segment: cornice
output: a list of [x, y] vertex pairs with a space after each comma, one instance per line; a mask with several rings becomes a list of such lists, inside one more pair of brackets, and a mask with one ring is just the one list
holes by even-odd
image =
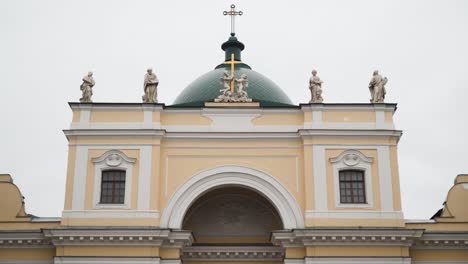
[[62, 246], [81, 245], [98, 246], [121, 245], [140, 245], [159, 246], [165, 248], [180, 248], [191, 245], [193, 241], [193, 237], [190, 231], [172, 231], [167, 229], [147, 228], [127, 228], [123, 227], [119, 228], [84, 228], [60, 228], [44, 229], [44, 236], [50, 239], [54, 246]]
[[67, 138], [68, 139], [75, 136], [121, 136], [142, 137], [153, 137], [160, 138], [164, 136], [166, 130], [154, 129], [72, 129], [68, 130], [62, 130]]
[[423, 236], [418, 240], [414, 246], [414, 248], [425, 249], [461, 249], [468, 250], [468, 231], [456, 232], [434, 232], [428, 231], [424, 232]]
[[376, 137], [394, 137], [399, 138], [403, 135], [401, 130], [396, 130], [364, 129], [300, 129], [298, 132], [301, 137], [305, 138], [309, 137], [328, 136], [346, 136], [367, 137], [371, 136]]
[[273, 244], [288, 247], [318, 246], [329, 245], [337, 246], [350, 245], [364, 245], [385, 246], [391, 245], [400, 246], [411, 246], [414, 242], [422, 236], [424, 230], [422, 229], [376, 228], [352, 228], [348, 229], [344, 228], [329, 229], [323, 228], [325, 229], [298, 229], [291, 231], [279, 231], [273, 232], [271, 240]]
[[3, 248], [53, 248], [53, 245], [49, 239], [45, 237], [41, 230], [13, 230], [11, 231], [0, 231], [0, 249]]
[[397, 103], [370, 104], [372, 103], [310, 103], [308, 104], [299, 104], [300, 108], [305, 112], [310, 111], [359, 111], [380, 110], [394, 112], [395, 112], [397, 108]]
[[193, 246], [184, 248], [182, 256], [182, 260], [191, 262], [200, 261], [206, 262], [213, 261], [282, 261], [284, 257], [284, 249], [280, 247], [268, 246], [247, 246], [249, 247], [241, 246]]

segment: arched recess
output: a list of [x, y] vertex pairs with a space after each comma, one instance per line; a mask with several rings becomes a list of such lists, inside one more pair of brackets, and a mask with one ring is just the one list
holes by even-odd
[[240, 186], [249, 188], [258, 192], [270, 201], [277, 210], [284, 225], [284, 229], [304, 228], [304, 220], [299, 205], [291, 193], [276, 179], [272, 176], [259, 170], [240, 166], [222, 166], [200, 172], [194, 175], [178, 188], [168, 201], [167, 205], [162, 216], [160, 226], [163, 228], [181, 229], [184, 217], [191, 204], [199, 197], [212, 189], [224, 186]]

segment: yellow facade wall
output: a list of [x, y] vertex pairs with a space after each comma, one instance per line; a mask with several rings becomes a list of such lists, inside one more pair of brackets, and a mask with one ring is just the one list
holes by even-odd
[[375, 113], [374, 111], [323, 111], [322, 114], [322, 121], [325, 122], [348, 122], [352, 123], [357, 122], [376, 122], [376, 118]]
[[297, 112], [299, 113], [276, 114], [272, 114], [266, 113], [252, 120], [252, 124], [257, 125], [303, 125], [304, 119], [303, 113], [301, 112]]
[[[13, 260], [24, 260], [22, 261], [28, 260], [32, 261], [33, 260], [48, 260], [52, 261], [55, 255], [55, 248], [26, 248], [22, 249], [18, 248], [19, 249], [11, 248], [0, 248], [0, 261]], [[6, 263], [8, 262], [3, 262]]]
[[409, 251], [407, 247], [390, 246], [386, 247], [378, 246], [318, 246], [316, 247], [307, 247], [306, 252], [308, 257], [409, 257]]
[[273, 151], [272, 149], [212, 149], [200, 149], [195, 152], [190, 149], [163, 149], [162, 156], [164, 163], [168, 165], [163, 167], [161, 175], [168, 175], [168, 177], [163, 177], [163, 184], [161, 192], [161, 208], [164, 208], [168, 200], [178, 187], [187, 181], [188, 178], [204, 170], [227, 165], [234, 165], [243, 166], [263, 171], [277, 178], [289, 191], [296, 199], [301, 208], [304, 208], [304, 201], [303, 197], [304, 193], [302, 171], [298, 169], [302, 164], [302, 154], [300, 149], [278, 149]]
[[75, 166], [76, 154], [76, 147], [74, 146], [69, 146], [68, 153], [67, 173], [66, 180], [65, 193], [64, 210], [71, 210], [72, 204], [73, 189], [74, 175]]
[[404, 227], [404, 219], [373, 219], [341, 218], [307, 218], [305, 222], [306, 227], [312, 227], [316, 226], [323, 227], [341, 227], [345, 226], [348, 227], [359, 226], [382, 227]]
[[141, 110], [135, 111], [129, 111], [131, 110], [123, 111], [110, 111], [94, 110], [94, 108], [91, 112], [90, 117], [90, 122], [110, 123], [115, 122], [113, 123], [134, 122], [143, 122], [144, 118], [143, 110], [142, 112]]
[[72, 122], [74, 122], [75, 123], [80, 121], [80, 119], [81, 111], [79, 110], [73, 110], [72, 113]]
[[159, 257], [159, 247], [155, 246], [58, 246], [56, 249], [56, 255], [59, 257], [71, 256], [78, 257], [84, 257], [88, 256], [91, 257]]
[[213, 122], [210, 118], [203, 116], [199, 113], [191, 114], [193, 113], [162, 113], [161, 116], [161, 125], [209, 125]]
[[436, 250], [433, 249], [429, 250], [415, 249], [410, 251], [410, 256], [411, 254], [412, 261], [468, 261], [468, 250], [457, 250], [443, 249], [445, 250], [440, 249]]

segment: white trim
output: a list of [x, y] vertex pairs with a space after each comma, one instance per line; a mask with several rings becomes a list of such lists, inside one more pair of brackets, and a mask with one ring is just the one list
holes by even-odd
[[314, 192], [314, 204], [316, 210], [323, 211], [328, 209], [327, 200], [328, 202], [327, 191], [326, 166], [325, 151], [325, 147], [315, 145], [312, 147], [313, 153], [312, 157], [313, 165]]
[[137, 206], [138, 210], [149, 210], [150, 206], [151, 178], [151, 169], [152, 163], [151, 165], [152, 155], [152, 146], [144, 146], [140, 148], [139, 170], [138, 181], [138, 188], [137, 192], [138, 196], [137, 201]]
[[191, 177], [177, 189], [168, 201], [161, 218], [161, 228], [171, 228], [180, 229], [186, 212], [194, 201], [203, 194], [208, 191], [217, 187], [229, 185], [238, 185], [247, 187], [257, 191], [269, 199], [276, 208], [282, 220], [285, 229], [304, 228], [304, 220], [299, 206], [293, 195], [274, 177], [264, 172], [254, 169], [238, 166], [223, 166], [199, 172]]
[[305, 257], [305, 264], [363, 264], [367, 263], [374, 264], [411, 264], [411, 258], [400, 257], [360, 257], [362, 258], [356, 257], [340, 257], [336, 258], [310, 257]]
[[60, 217], [33, 217], [35, 218], [31, 218], [31, 222], [60, 222], [62, 218]]
[[153, 126], [153, 112], [151, 108], [148, 108], [144, 107], [143, 110], [144, 119], [143, 122], [143, 127], [146, 128], [152, 128]]
[[[330, 158], [330, 162], [332, 163], [333, 176], [334, 194], [334, 203], [336, 208], [373, 208], [374, 199], [373, 196], [372, 169], [372, 165], [373, 159], [364, 155], [364, 154], [357, 150], [345, 150], [336, 157], [334, 158]], [[349, 169], [354, 169], [359, 170], [364, 172], [364, 178], [365, 196], [366, 200], [365, 203], [354, 203], [356, 204], [341, 203], [340, 198], [340, 189], [339, 172], [343, 170], [347, 170]]]
[[412, 264], [468, 264], [468, 261], [458, 260], [460, 261], [454, 260], [450, 261], [444, 260], [437, 260], [429, 261], [425, 260], [427, 261], [413, 261]]
[[[93, 207], [93, 209], [129, 209], [131, 205], [132, 188], [133, 176], [133, 167], [136, 159], [130, 158], [126, 156], [123, 152], [116, 150], [109, 150], [97, 158], [92, 159], [95, 168], [94, 173]], [[125, 185], [124, 204], [100, 204], [101, 191], [102, 173], [107, 170], [120, 170], [125, 171]]]
[[91, 110], [89, 109], [81, 109], [80, 112], [80, 121], [78, 121], [82, 124], [88, 124], [90, 120], [90, 118]]
[[[385, 126], [385, 112], [383, 110], [377, 109], [375, 110], [376, 126], [377, 127], [381, 127]], [[391, 124], [390, 122], [389, 126]]]
[[74, 169], [73, 182], [72, 205], [72, 210], [84, 210], [84, 202], [86, 183], [87, 170], [88, 152], [88, 148], [80, 146], [77, 146], [76, 149]]
[[[373, 130], [377, 129], [394, 130], [393, 123], [355, 122], [325, 122], [319, 121], [305, 122], [299, 125], [254, 125], [251, 121], [258, 116], [250, 116], [248, 120], [243, 120], [244, 116], [236, 118], [232, 117], [225, 120], [221, 117], [215, 117], [211, 116], [216, 121], [209, 125], [162, 125], [158, 122], [153, 122], [149, 123], [148, 121], [138, 122], [75, 122], [71, 123], [70, 128], [72, 130], [103, 129], [101, 130], [112, 129], [161, 129], [170, 132], [256, 132], [281, 132], [285, 133], [290, 132], [296, 132], [301, 129], [317, 129], [360, 130]], [[224, 120], [222, 123], [218, 120]]]
[[404, 216], [402, 212], [394, 211], [368, 211], [346, 210], [334, 210], [324, 211], [308, 210], [305, 212], [306, 218], [325, 218], [348, 219], [400, 219]]
[[432, 219], [404, 219], [405, 223], [409, 224], [413, 224], [428, 223], [436, 223], [436, 221]]
[[285, 258], [283, 263], [286, 264], [305, 264], [305, 259], [289, 259]]
[[143, 258], [121, 257], [65, 257], [54, 257], [54, 264], [115, 264], [160, 264], [160, 257], [150, 258]]
[[383, 211], [389, 211], [394, 210], [393, 201], [392, 175], [391, 174], [390, 158], [389, 147], [387, 146], [378, 147], [378, 166], [380, 186], [380, 192], [381, 206]]
[[183, 262], [179, 259], [161, 259], [161, 264], [180, 264]]
[[74, 130], [74, 129], [78, 130], [83, 129], [83, 130], [90, 129], [161, 129], [160, 123], [138, 122], [101, 122], [79, 123], [74, 123], [76, 122], [70, 124], [70, 129]]
[[101, 209], [99, 210], [85, 210], [79, 211], [67, 210], [63, 211], [62, 216], [64, 218], [136, 218], [134, 217], [143, 218], [160, 218], [160, 212], [155, 210], [149, 210], [145, 211], [137, 210], [109, 210]]

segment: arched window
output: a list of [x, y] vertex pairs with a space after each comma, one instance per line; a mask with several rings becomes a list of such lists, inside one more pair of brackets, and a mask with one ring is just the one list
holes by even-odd
[[126, 172], [123, 170], [106, 170], [102, 171], [101, 184], [101, 189], [100, 204], [123, 204], [125, 200], [125, 192]]
[[360, 170], [340, 170], [339, 173], [340, 202], [340, 203], [345, 204], [353, 204], [366, 203], [365, 188], [365, 182], [364, 171]]

